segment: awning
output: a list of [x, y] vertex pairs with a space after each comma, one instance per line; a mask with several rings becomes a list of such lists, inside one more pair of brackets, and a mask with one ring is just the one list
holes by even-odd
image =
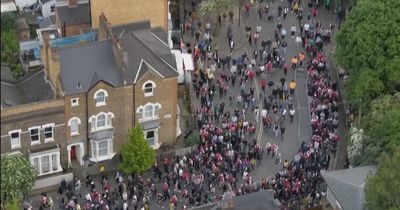
[[104, 130], [102, 131], [94, 132], [89, 135], [89, 138], [92, 140], [100, 140], [112, 138], [114, 134], [114, 131], [110, 130]]
[[159, 128], [160, 123], [157, 121], [150, 121], [152, 122], [147, 122], [141, 123], [143, 130], [146, 130], [144, 131], [148, 130], [155, 129]]
[[194, 70], [194, 66], [193, 62], [192, 55], [187, 53], [183, 53], [182, 56], [183, 60], [184, 70], [186, 70], [193, 71]]

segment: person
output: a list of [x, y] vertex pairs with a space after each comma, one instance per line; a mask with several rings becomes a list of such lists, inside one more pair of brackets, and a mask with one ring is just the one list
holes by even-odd
[[296, 26], [293, 24], [291, 27], [291, 37], [294, 38], [295, 38], [296, 30]]
[[293, 122], [294, 117], [295, 113], [295, 111], [292, 107], [289, 112], [290, 114], [290, 122]]
[[299, 62], [300, 60], [299, 66], [302, 67], [303, 65], [303, 63], [305, 59], [305, 54], [306, 53], [302, 52], [300, 53], [299, 54]]
[[293, 80], [292, 80], [289, 85], [290, 90], [290, 94], [293, 95], [296, 87], [296, 82]]
[[295, 71], [297, 66], [298, 60], [297, 56], [294, 56], [292, 59], [292, 70]]
[[279, 165], [277, 164], [281, 162], [281, 153], [277, 153], [275, 161], [275, 165]]

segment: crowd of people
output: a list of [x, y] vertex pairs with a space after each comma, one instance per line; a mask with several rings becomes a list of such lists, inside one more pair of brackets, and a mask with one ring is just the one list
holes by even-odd
[[[155, 207], [173, 209], [186, 209], [261, 190], [270, 190], [283, 206], [292, 209], [301, 204], [310, 207], [319, 204], [326, 191], [320, 186], [321, 180], [320, 171], [328, 168], [331, 155], [334, 155], [336, 142], [339, 141], [338, 126], [337, 86], [330, 79], [326, 58], [323, 53], [324, 47], [329, 43], [334, 24], [324, 27], [318, 19], [318, 9], [314, 0], [310, 0], [305, 4], [300, 0], [290, 0], [280, 5], [277, 14], [273, 14], [266, 3], [262, 1], [252, 11], [248, 4], [245, 8], [246, 13], [256, 11], [260, 20], [265, 19], [276, 25], [274, 38], [261, 39], [262, 28], [258, 25], [254, 29], [246, 25], [245, 30], [248, 46], [239, 56], [234, 57], [232, 52], [236, 51], [232, 26], [233, 13], [219, 15], [218, 22], [221, 26], [223, 20], [228, 24], [226, 35], [229, 52], [222, 56], [211, 34], [210, 23], [203, 24], [199, 21], [189, 20], [184, 28], [190, 32], [194, 41], [180, 44], [183, 51], [193, 54], [196, 69], [192, 76], [192, 88], [201, 105], [195, 109], [194, 115], [199, 133], [200, 141], [196, 150], [183, 156], [167, 157], [157, 161], [149, 173], [143, 176], [123, 175], [118, 171], [113, 181], [103, 172], [100, 183], [87, 176], [84, 185], [77, 177], [70, 183], [62, 182], [58, 191], [59, 198], [55, 202], [43, 192], [40, 208], [69, 209], [73, 210], [86, 209], [151, 209]], [[301, 69], [307, 71], [309, 79], [307, 85], [310, 107], [312, 138], [309, 143], [303, 142], [292, 160], [281, 160], [282, 156], [277, 144], [268, 142], [264, 147], [255, 136], [260, 119], [264, 130], [267, 134], [271, 132], [275, 138], [284, 141], [285, 125], [293, 122], [296, 111], [300, 108], [294, 105], [297, 84], [295, 80], [287, 80], [288, 71], [297, 71]], [[253, 180], [252, 173], [258, 167], [265, 156], [274, 158], [276, 165], [282, 165], [281, 170], [272, 177], [266, 177], [261, 180]], [[300, 25], [290, 27], [290, 35], [295, 41], [298, 53], [289, 61], [285, 60], [288, 43], [284, 21], [291, 14], [295, 15]], [[283, 75], [278, 81], [271, 78], [278, 71], [283, 71]], [[305, 14], [303, 7], [310, 6], [309, 13]], [[233, 89], [239, 89], [239, 95], [233, 95]], [[307, 15], [307, 20], [303, 20], [303, 15]]]

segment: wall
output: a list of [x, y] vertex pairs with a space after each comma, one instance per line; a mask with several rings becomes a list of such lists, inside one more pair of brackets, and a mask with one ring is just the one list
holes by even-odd
[[167, 0], [112, 0], [114, 1], [106, 0], [91, 0], [92, 20], [92, 28], [98, 28], [99, 24], [99, 16], [103, 11], [108, 20], [113, 26], [146, 20], [150, 18], [151, 23], [152, 27], [160, 26], [167, 30], [168, 14], [168, 4]]
[[[132, 86], [127, 86], [119, 87], [115, 88], [104, 82], [99, 81], [87, 94], [88, 117], [86, 120], [88, 121], [91, 116], [99, 114], [101, 112], [111, 112], [114, 114], [114, 118], [112, 120], [112, 124], [114, 131], [113, 151], [118, 153], [120, 151], [122, 144], [126, 142], [129, 132], [132, 126], [132, 116], [133, 118], [131, 107], [133, 107], [133, 97]], [[95, 92], [100, 89], [107, 90], [108, 96], [106, 99], [106, 105], [98, 107], [96, 107], [96, 103], [94, 97]], [[89, 133], [91, 128], [89, 123]], [[90, 143], [88, 143], [89, 147], [90, 147]], [[90, 152], [91, 148], [88, 148]]]
[[[160, 126], [158, 142], [160, 145], [164, 142], [172, 142], [176, 141], [177, 119], [176, 121], [177, 109], [177, 77], [162, 79], [155, 73], [149, 71], [144, 74], [142, 78], [137, 81], [135, 89], [135, 113], [139, 106], [143, 106], [148, 102], [161, 104], [161, 108], [159, 112], [160, 120]], [[142, 89], [143, 84], [149, 80], [150, 80], [156, 83], [156, 87], [154, 90], [154, 96], [144, 97], [144, 92]], [[166, 117], [166, 115], [170, 115], [170, 118]], [[138, 119], [135, 120], [138, 122]]]
[[[65, 168], [67, 159], [65, 145], [64, 100], [51, 100], [42, 102], [16, 106], [2, 110], [1, 113], [1, 153], [14, 152], [18, 151], [26, 155], [29, 149], [36, 148], [43, 148], [44, 151], [47, 144], [53, 144], [44, 142], [44, 132], [42, 128], [40, 131], [40, 144], [36, 145], [31, 145], [30, 134], [28, 128], [36, 126], [40, 126], [51, 123], [54, 123], [53, 134], [54, 141], [60, 146], [60, 161], [63, 168]], [[21, 129], [22, 131], [20, 135], [21, 148], [15, 149], [11, 149], [11, 141], [8, 132], [16, 129]]]

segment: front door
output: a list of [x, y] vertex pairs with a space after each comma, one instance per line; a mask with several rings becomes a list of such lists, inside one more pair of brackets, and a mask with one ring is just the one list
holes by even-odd
[[76, 160], [77, 160], [76, 153], [76, 149], [77, 149], [75, 145], [71, 147], [70, 153], [71, 161]]

